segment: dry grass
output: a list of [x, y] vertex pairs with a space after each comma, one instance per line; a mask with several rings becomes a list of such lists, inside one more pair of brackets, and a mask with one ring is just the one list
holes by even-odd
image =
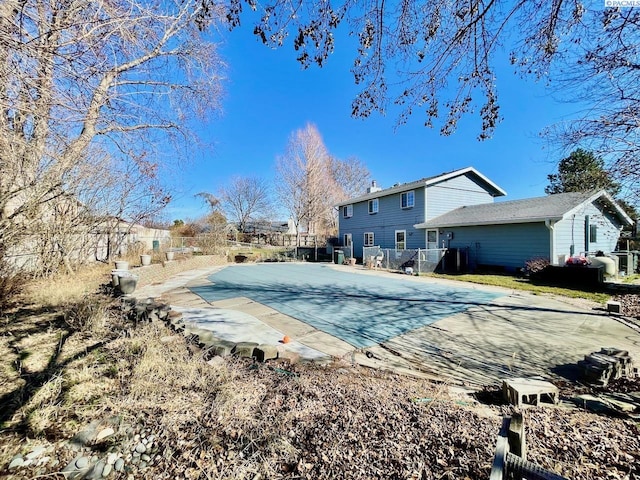
[[[76, 454], [65, 442], [92, 423], [116, 416], [121, 420], [117, 432], [104, 443], [88, 445], [98, 457], [111, 450], [122, 453], [132, 471], [117, 478], [190, 479], [337, 479], [405, 478], [410, 479], [487, 478], [502, 414], [508, 411], [506, 407], [479, 405], [471, 398], [451, 393], [448, 386], [357, 367], [338, 361], [328, 366], [301, 364], [293, 366], [257, 364], [241, 359], [227, 358], [210, 366], [203, 359], [203, 353], [177, 335], [175, 341], [161, 341], [172, 333], [162, 324], [143, 324], [129, 331], [118, 316], [106, 315], [93, 322], [84, 318], [96, 313], [84, 304], [92, 299], [72, 287], [47, 304], [68, 305], [75, 297], [78, 330], [72, 330], [67, 323], [32, 318], [22, 319], [20, 325], [1, 324], [0, 350], [4, 371], [11, 372], [19, 355], [36, 373], [50, 355], [58, 355], [46, 379], [15, 411], [8, 428], [0, 432], [0, 475], [15, 453], [27, 453], [36, 445], [48, 446], [59, 465], [21, 470], [15, 478], [54, 477]], [[596, 478], [637, 475], [640, 462], [639, 427], [624, 421], [577, 411], [534, 409], [527, 414], [531, 458], [576, 480]], [[154, 464], [142, 471], [126, 457], [137, 444], [135, 434], [155, 435]], [[22, 380], [14, 372], [6, 386], [13, 388]], [[599, 446], [606, 440], [610, 449]]]
[[39, 279], [31, 282], [26, 286], [25, 297], [28, 303], [29, 302], [47, 307], [59, 307], [82, 300], [82, 298], [95, 293], [101, 285], [109, 279], [109, 272], [113, 268], [111, 264], [100, 263], [96, 262], [81, 269], [73, 275], [65, 273], [52, 278]]

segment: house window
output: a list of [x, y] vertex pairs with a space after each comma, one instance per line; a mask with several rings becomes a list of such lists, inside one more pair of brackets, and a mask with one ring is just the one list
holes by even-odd
[[343, 207], [343, 217], [345, 218], [349, 218], [353, 216], [353, 205], [347, 205]]
[[373, 199], [368, 201], [368, 213], [370, 214], [374, 214], [378, 212], [379, 204], [378, 199]]
[[597, 225], [590, 225], [589, 230], [589, 241], [593, 243], [596, 243], [597, 241]]
[[401, 208], [404, 209], [410, 208], [414, 207], [415, 201], [415, 196], [414, 191], [408, 191], [410, 192], [405, 192], [401, 194]]
[[343, 238], [344, 242], [343, 243], [345, 247], [351, 247], [352, 243], [352, 234], [350, 233], [346, 233], [348, 234], [344, 234]]
[[364, 235], [364, 245], [365, 247], [369, 247], [374, 245], [374, 233], [372, 232], [365, 232]]
[[406, 231], [404, 230], [396, 230], [395, 233], [395, 246], [396, 250], [405, 250], [406, 248]]

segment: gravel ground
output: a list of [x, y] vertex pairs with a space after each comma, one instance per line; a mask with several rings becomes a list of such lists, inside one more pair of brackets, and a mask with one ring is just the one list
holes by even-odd
[[622, 314], [625, 316], [632, 317], [640, 319], [640, 294], [628, 294], [624, 295], [618, 295], [612, 298], [620, 302], [622, 306]]

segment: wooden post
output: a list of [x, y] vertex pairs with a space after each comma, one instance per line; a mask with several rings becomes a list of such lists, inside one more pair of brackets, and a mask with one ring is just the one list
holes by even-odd
[[512, 416], [509, 428], [508, 434], [509, 448], [511, 452], [526, 461], [526, 442], [524, 421], [521, 413], [514, 413]]
[[497, 440], [496, 449], [489, 480], [504, 480], [506, 471], [506, 458], [509, 451], [509, 441], [508, 436], [511, 421], [511, 417], [505, 416], [503, 419], [503, 423]]

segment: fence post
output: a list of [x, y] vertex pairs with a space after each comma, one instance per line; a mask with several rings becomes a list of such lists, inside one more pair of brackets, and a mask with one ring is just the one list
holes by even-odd
[[419, 248], [417, 249], [418, 263], [418, 274], [421, 274], [421, 249]]

